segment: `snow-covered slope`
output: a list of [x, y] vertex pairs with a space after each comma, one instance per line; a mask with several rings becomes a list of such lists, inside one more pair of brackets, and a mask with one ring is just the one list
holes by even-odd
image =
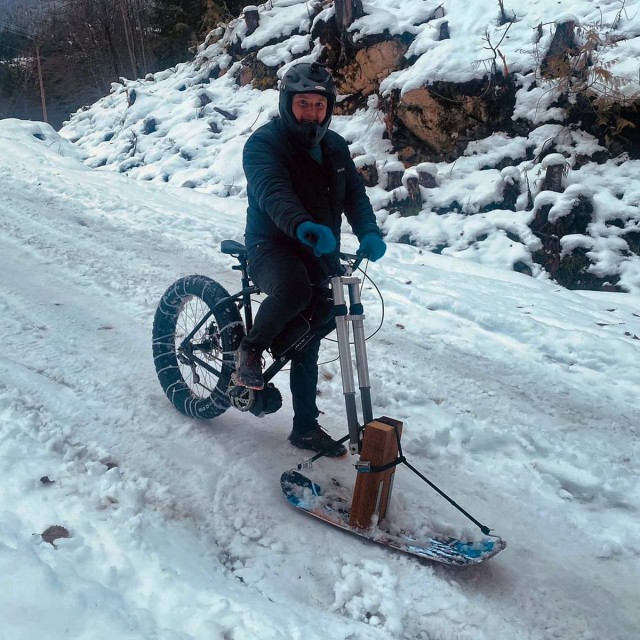
[[[153, 369], [150, 331], [154, 308], [164, 289], [180, 275], [203, 272], [232, 289], [237, 277], [217, 247], [222, 238], [242, 239], [244, 204], [240, 198], [226, 198], [88, 169], [72, 146], [46, 126], [5, 120], [0, 126], [0, 307], [2, 315], [0, 369], [0, 636], [16, 640], [182, 639], [233, 638], [240, 640], [306, 638], [412, 640], [524, 638], [536, 639], [631, 640], [640, 625], [638, 607], [640, 476], [638, 448], [640, 307], [637, 295], [569, 292], [551, 283], [398, 244], [368, 272], [383, 293], [386, 313], [383, 328], [368, 344], [375, 412], [405, 421], [404, 449], [411, 462], [508, 541], [508, 549], [486, 564], [464, 571], [418, 562], [325, 528], [287, 507], [278, 484], [280, 473], [298, 463], [301, 454], [286, 443], [291, 417], [285, 373], [277, 381], [286, 401], [283, 410], [260, 420], [231, 410], [211, 423], [193, 422], [176, 413], [163, 395]], [[397, 473], [389, 526], [440, 530], [475, 536], [475, 528], [402, 468]], [[332, 344], [324, 348], [320, 394], [323, 423], [336, 437], [346, 432], [338, 366]], [[312, 476], [323, 483], [334, 477], [348, 485], [355, 475], [350, 459], [317, 463]], [[378, 325], [380, 304], [372, 287], [364, 288], [369, 330]], [[71, 535], [48, 544], [38, 535], [51, 525], [64, 526]], [[345, 233], [345, 246], [355, 248], [355, 238]]]
[[[529, 228], [539, 210], [550, 206], [549, 223], [568, 215], [581, 197], [593, 203], [592, 223], [585, 229], [561, 239], [559, 258], [574, 252], [588, 256], [591, 272], [606, 283], [608, 278], [625, 291], [640, 292], [640, 258], [631, 248], [640, 233], [640, 195], [635, 177], [640, 173], [640, 161], [620, 157], [600, 165], [594, 160], [603, 150], [592, 136], [565, 125], [553, 83], [540, 77], [540, 62], [551, 41], [556, 21], [571, 19], [584, 28], [618, 43], [600, 46], [596, 61], [622, 83], [618, 92], [630, 96], [638, 94], [637, 53], [640, 41], [640, 11], [633, 5], [615, 0], [603, 2], [532, 0], [524, 6], [504, 6], [507, 16], [516, 15], [516, 21], [501, 24], [499, 6], [494, 0], [482, 0], [472, 3], [455, 0], [363, 0], [365, 15], [351, 26], [354, 40], [385, 33], [413, 38], [403, 68], [382, 80], [381, 97], [396, 89], [403, 93], [438, 80], [461, 82], [485, 76], [491, 69], [489, 42], [499, 47], [518, 86], [513, 116], [531, 132], [517, 135], [498, 134], [469, 144], [463, 156], [452, 163], [439, 162], [435, 167], [437, 187], [423, 191], [423, 210], [416, 216], [404, 218], [392, 212], [394, 199], [406, 197], [406, 190], [386, 191], [386, 169], [397, 163], [397, 155], [383, 136], [385, 129], [378, 95], [371, 95], [368, 107], [350, 116], [335, 117], [332, 127], [346, 137], [358, 162], [373, 158], [381, 181], [368, 191], [389, 241], [408, 241], [422, 248], [488, 265], [528, 271], [541, 279], [549, 276], [532, 257], [542, 244]], [[315, 59], [322, 49], [318, 38], [310, 36], [315, 25], [332, 18], [333, 3], [321, 8], [300, 0], [275, 0], [259, 6], [260, 27], [247, 37], [244, 19], [235, 20], [199, 48], [193, 60], [141, 79], [114, 84], [110, 95], [74, 115], [60, 133], [83, 150], [89, 167], [118, 171], [143, 181], [181, 186], [236, 200], [244, 199], [245, 181], [241, 166], [241, 151], [248, 136], [276, 113], [276, 91], [240, 86], [241, 58], [250, 52], [274, 70], [293, 61]], [[545, 168], [540, 160], [551, 149], [565, 157], [565, 193], [542, 191]], [[504, 202], [507, 188], [520, 194], [510, 209]], [[450, 39], [438, 40], [441, 22], [448, 22]]]

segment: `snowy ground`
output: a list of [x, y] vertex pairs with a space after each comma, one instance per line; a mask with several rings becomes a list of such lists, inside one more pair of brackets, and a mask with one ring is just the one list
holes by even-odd
[[[358, 541], [291, 510], [279, 490], [279, 475], [300, 461], [300, 453], [286, 443], [291, 417], [285, 373], [279, 377], [286, 404], [280, 412], [260, 420], [231, 410], [211, 423], [192, 422], [178, 414], [166, 400], [155, 377], [151, 353], [151, 321], [158, 298], [174, 278], [202, 272], [233, 288], [230, 261], [217, 251], [220, 239], [242, 239], [244, 202], [141, 181], [84, 167], [76, 149], [45, 127], [4, 120], [0, 127], [0, 298], [2, 349], [0, 357], [0, 637], [9, 639], [307, 639], [493, 639], [498, 638], [632, 640], [640, 624], [638, 607], [640, 478], [638, 449], [640, 300], [636, 295], [568, 292], [546, 281], [392, 244], [384, 259], [368, 269], [385, 298], [385, 326], [368, 344], [376, 415], [388, 415], [405, 421], [404, 451], [414, 464], [509, 542], [506, 550], [488, 563], [464, 570], [425, 563]], [[474, 536], [480, 533], [408, 472], [399, 469], [390, 519], [393, 527], [411, 526]], [[323, 364], [320, 402], [325, 426], [337, 437], [345, 433], [338, 364]], [[312, 474], [321, 483], [333, 476], [349, 484], [355, 475], [349, 459], [319, 462]], [[381, 308], [371, 287], [364, 290], [369, 330], [377, 326]], [[72, 537], [47, 543], [38, 535], [54, 524], [66, 527]], [[345, 245], [355, 247], [354, 238], [345, 232]], [[331, 344], [323, 354], [329, 361], [335, 354]]]

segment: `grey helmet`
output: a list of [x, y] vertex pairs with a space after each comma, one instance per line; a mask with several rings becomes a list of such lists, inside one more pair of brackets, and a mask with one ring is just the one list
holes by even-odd
[[[336, 89], [331, 75], [325, 67], [318, 63], [299, 63], [291, 67], [280, 80], [279, 114], [287, 132], [291, 135], [305, 147], [311, 148], [320, 142], [326, 133], [330, 123], [334, 104], [336, 99]], [[298, 123], [292, 112], [292, 100], [294, 95], [299, 93], [315, 93], [325, 96], [328, 102], [327, 109], [327, 115], [321, 124]]]

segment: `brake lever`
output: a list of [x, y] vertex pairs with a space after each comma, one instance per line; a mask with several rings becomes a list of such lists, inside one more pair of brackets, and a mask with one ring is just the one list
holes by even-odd
[[351, 265], [352, 271], [353, 272], [355, 272], [359, 267], [363, 260], [368, 259], [368, 257], [366, 254], [357, 252], [356, 257], [356, 261]]

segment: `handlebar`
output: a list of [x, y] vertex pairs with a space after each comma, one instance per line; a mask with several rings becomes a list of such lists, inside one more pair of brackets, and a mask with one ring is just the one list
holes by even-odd
[[360, 253], [352, 254], [340, 252], [339, 256], [341, 260], [347, 262], [352, 272], [355, 272], [359, 267], [363, 260], [367, 258], [367, 256]]
[[[356, 271], [364, 259], [368, 259], [368, 256], [363, 253], [358, 252], [355, 254], [349, 254], [341, 252], [339, 254], [340, 259], [348, 263], [352, 272]], [[304, 239], [308, 242], [310, 246], [315, 246], [319, 239], [318, 235], [308, 230], [304, 235]]]

